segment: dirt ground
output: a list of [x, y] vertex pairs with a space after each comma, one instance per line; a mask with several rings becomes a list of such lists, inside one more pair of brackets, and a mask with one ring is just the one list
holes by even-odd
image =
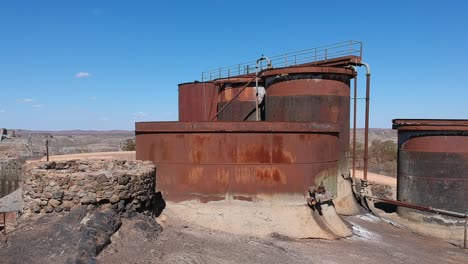
[[293, 239], [275, 234], [265, 237], [241, 236], [213, 230], [194, 225], [190, 225], [182, 219], [176, 218], [161, 217], [157, 220], [164, 228], [157, 238], [145, 237], [133, 228], [131, 221], [124, 220], [121, 228], [112, 238], [112, 243], [97, 257], [98, 263], [214, 263], [265, 263], [269, 264], [280, 263], [389, 263], [468, 263], [468, 251], [461, 249], [443, 241], [415, 234], [408, 230], [397, 227], [370, 214], [365, 213], [361, 215], [343, 218], [352, 228], [354, 235], [350, 238], [335, 240], [307, 239]]
[[0, 141], [0, 159], [9, 158], [37, 158], [44, 157], [46, 152], [46, 140], [49, 140], [49, 154], [54, 155], [75, 154], [80, 153], [103, 152], [120, 151], [122, 142], [127, 139], [134, 139], [134, 131], [42, 131], [38, 131], [16, 130], [16, 136]]
[[[111, 238], [112, 242], [97, 258], [98, 263], [244, 263], [382, 263], [468, 263], [468, 251], [438, 239], [420, 235], [401, 225], [378, 218], [362, 210], [361, 215], [343, 217], [344, 222], [352, 229], [353, 236], [336, 240], [310, 239], [295, 239], [274, 233], [266, 236], [239, 235], [199, 226], [180, 217], [163, 213], [157, 220], [163, 227], [162, 233], [151, 233], [136, 227], [134, 219], [122, 219], [122, 226]], [[0, 263], [63, 263], [63, 257], [67, 252], [66, 245], [76, 243], [73, 239], [66, 241], [55, 241], [55, 230], [61, 230], [67, 235], [69, 223], [76, 224], [72, 218], [68, 218], [62, 223], [55, 223], [51, 226], [26, 226], [24, 231], [32, 234], [36, 231], [37, 237], [18, 236], [15, 250], [19, 253], [25, 252], [24, 257], [16, 259], [11, 257], [13, 248], [0, 248]], [[109, 137], [104, 144], [100, 135], [55, 135], [57, 149], [55, 154], [76, 153], [71, 155], [58, 157], [51, 156], [51, 160], [58, 159], [116, 158], [121, 159], [134, 159], [134, 152], [118, 152], [118, 142], [132, 135], [128, 133]], [[396, 183], [395, 178], [369, 173], [369, 180], [394, 187]], [[41, 245], [37, 251], [44, 255], [37, 256], [25, 254], [32, 251], [25, 245], [32, 240]], [[28, 150], [23, 136], [19, 149], [12, 150], [27, 153]], [[45, 136], [36, 138], [37, 146], [41, 145]], [[80, 154], [95, 151], [113, 151], [105, 153]], [[4, 148], [15, 144], [2, 142]], [[42, 147], [37, 147], [37, 152], [43, 151]]]

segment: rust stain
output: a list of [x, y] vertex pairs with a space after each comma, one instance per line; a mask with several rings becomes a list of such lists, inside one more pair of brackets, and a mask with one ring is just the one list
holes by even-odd
[[268, 168], [256, 168], [256, 178], [261, 181], [268, 181], [268, 179], [271, 179], [271, 170]]
[[199, 183], [203, 180], [202, 179], [204, 172], [204, 168], [202, 167], [196, 167], [191, 169], [189, 177], [189, 184], [193, 184], [194, 185]]
[[286, 175], [281, 171], [277, 168], [257, 168], [256, 171], [256, 178], [264, 184], [270, 185], [273, 184], [286, 184], [287, 180], [286, 179]]
[[276, 168], [273, 168], [273, 178], [274, 182], [281, 184], [285, 184], [287, 183], [286, 176], [283, 172]]
[[191, 158], [194, 163], [199, 163], [202, 161], [203, 157], [203, 152], [205, 149], [204, 144], [206, 140], [207, 142], [208, 137], [206, 136], [196, 136], [192, 138], [194, 139], [193, 140], [192, 144], [193, 148], [191, 150]]
[[216, 180], [216, 184], [224, 186], [227, 186], [229, 183], [229, 171], [223, 168], [219, 169], [217, 169]]
[[294, 159], [292, 153], [286, 150], [285, 149], [284, 144], [284, 140], [283, 136], [279, 135], [274, 135], [273, 138], [273, 163], [294, 163]]
[[249, 148], [243, 150], [243, 151], [239, 156], [239, 162], [253, 162], [266, 163], [270, 163], [271, 161], [271, 153], [268, 147], [267, 147], [263, 145], [256, 144], [254, 145], [249, 146]]
[[235, 172], [234, 180], [236, 184], [245, 185], [251, 184], [253, 180], [249, 169], [247, 168], [237, 168], [236, 167]]

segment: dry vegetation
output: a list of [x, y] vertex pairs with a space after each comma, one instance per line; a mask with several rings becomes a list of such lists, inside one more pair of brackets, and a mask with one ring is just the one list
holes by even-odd
[[[396, 132], [390, 129], [370, 129], [369, 134], [369, 171], [375, 173], [395, 177], [397, 173], [397, 153]], [[364, 166], [363, 158], [364, 156], [364, 131], [360, 128], [357, 132], [356, 155], [357, 160], [356, 164], [358, 169], [362, 170]], [[351, 154], [353, 148], [352, 143], [352, 137], [350, 148]], [[351, 132], [351, 138], [352, 136], [352, 130]]]

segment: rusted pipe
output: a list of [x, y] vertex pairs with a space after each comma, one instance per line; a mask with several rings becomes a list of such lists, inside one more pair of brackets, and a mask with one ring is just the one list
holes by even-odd
[[465, 214], [446, 210], [429, 207], [425, 206], [417, 205], [411, 203], [399, 201], [384, 198], [376, 197], [377, 196], [364, 195], [364, 197], [369, 198], [387, 203], [393, 204], [399, 206], [405, 207], [422, 211], [430, 212], [443, 215], [459, 218], [464, 218], [465, 220], [464, 229], [463, 248], [465, 249], [467, 248], [468, 226], [468, 214]]
[[460, 213], [446, 210], [434, 208], [426, 206], [416, 205], [411, 203], [394, 200], [390, 199], [373, 196], [369, 195], [365, 195], [365, 197], [373, 199], [382, 201], [383, 202], [393, 204], [399, 206], [405, 207], [422, 211], [430, 212], [448, 216], [459, 218], [468, 218], [467, 214]]
[[363, 179], [367, 181], [368, 161], [368, 143], [369, 123], [369, 111], [370, 91], [370, 78], [371, 74], [370, 67], [367, 63], [361, 61], [360, 66], [365, 66], [366, 68], [366, 98], [365, 119], [365, 129], [364, 150], [364, 172]]
[[267, 57], [263, 55], [256, 61], [256, 72], [255, 76], [256, 84], [256, 121], [258, 121], [260, 120], [259, 109], [258, 90], [258, 77], [259, 71], [258, 72], [259, 65], [258, 67], [259, 62], [263, 60], [267, 60], [267, 67], [270, 68], [271, 68], [271, 60]]
[[[210, 121], [212, 121], [216, 118], [217, 118], [220, 113], [224, 111], [224, 109], [228, 106], [244, 91], [250, 84], [254, 79], [257, 79], [257, 76], [256, 76], [252, 78], [245, 86], [241, 88], [237, 94], [229, 101], [218, 111]], [[257, 101], [258, 103], [258, 100]]]
[[355, 173], [356, 153], [356, 133], [357, 113], [357, 79], [358, 75], [357, 68], [354, 66], [349, 66], [355, 71], [354, 82], [354, 99], [353, 122], [353, 146], [352, 165], [352, 184], [355, 184]]

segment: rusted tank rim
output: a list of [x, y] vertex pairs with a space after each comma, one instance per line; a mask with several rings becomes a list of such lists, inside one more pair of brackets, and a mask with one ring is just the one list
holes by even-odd
[[206, 83], [213, 83], [213, 81], [207, 81], [203, 82], [199, 81], [192, 81], [194, 82], [189, 82], [179, 83], [178, 86], [186, 85], [190, 84], [199, 83], [201, 84]]
[[[214, 81], [214, 84], [218, 86], [228, 83], [248, 83], [253, 77], [254, 76], [246, 77], [239, 77], [238, 76], [234, 77], [221, 79], [218, 79]], [[256, 78], [260, 81], [262, 81], [260, 78]], [[255, 80], [251, 83], [255, 84]]]
[[348, 75], [352, 78], [355, 74], [355, 72], [351, 69], [331, 67], [288, 67], [286, 68], [272, 69], [263, 71], [260, 73], [260, 77], [268, 77], [275, 76], [283, 74], [302, 74], [306, 73], [319, 74], [326, 74], [324, 73], [333, 74], [341, 74]]
[[234, 133], [239, 132], [266, 133], [264, 132], [287, 133], [297, 132], [310, 133], [339, 133], [339, 125], [327, 123], [305, 122], [258, 122], [254, 121], [232, 122], [222, 122], [218, 121], [214, 122], [187, 122], [169, 121], [167, 122], [136, 122], [135, 124], [136, 134], [153, 133], [168, 133], [187, 132], [200, 133], [229, 132]]
[[468, 131], [468, 120], [464, 119], [392, 119], [393, 126], [391, 127], [398, 130], [421, 131]]

